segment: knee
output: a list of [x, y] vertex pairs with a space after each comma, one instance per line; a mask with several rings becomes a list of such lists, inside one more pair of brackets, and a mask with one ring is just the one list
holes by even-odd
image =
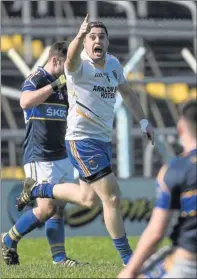
[[108, 197], [104, 202], [107, 206], [114, 208], [119, 208], [120, 206], [121, 201], [120, 196], [116, 195], [112, 195]]
[[35, 212], [34, 212], [38, 219], [43, 222], [47, 220], [53, 216], [55, 214], [56, 210], [56, 206], [54, 205], [49, 205], [47, 206], [39, 207], [35, 208]]
[[90, 209], [99, 205], [99, 200], [97, 196], [96, 195], [90, 198], [82, 198], [82, 205], [88, 208], [90, 208]]

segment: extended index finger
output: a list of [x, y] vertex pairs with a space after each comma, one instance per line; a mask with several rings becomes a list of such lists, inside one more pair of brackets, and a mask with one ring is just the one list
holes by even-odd
[[89, 14], [87, 14], [84, 20], [84, 22], [88, 22], [89, 18]]

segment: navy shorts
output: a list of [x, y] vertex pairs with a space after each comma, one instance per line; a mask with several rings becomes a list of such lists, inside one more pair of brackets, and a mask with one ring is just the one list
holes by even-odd
[[66, 140], [66, 147], [69, 158], [74, 167], [78, 170], [80, 179], [88, 183], [93, 182], [107, 175], [112, 172], [111, 167], [112, 157], [112, 153], [111, 142], [108, 143], [93, 139], [85, 139], [83, 140]]

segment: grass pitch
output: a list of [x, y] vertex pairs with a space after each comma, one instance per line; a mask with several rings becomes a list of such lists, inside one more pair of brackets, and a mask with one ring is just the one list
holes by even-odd
[[[66, 239], [65, 245], [66, 244], [67, 255], [72, 258], [82, 261], [86, 261], [91, 264], [81, 267], [66, 268], [59, 265], [54, 265], [53, 266], [49, 247], [46, 239], [42, 238], [27, 239], [23, 239], [18, 246], [18, 251], [20, 258], [20, 266], [13, 266], [9, 267], [1, 262], [1, 278], [116, 278], [118, 273], [122, 269], [122, 264], [118, 254], [113, 246], [112, 242], [109, 237], [74, 237]], [[128, 239], [133, 250], [135, 249], [138, 239], [136, 236]]]

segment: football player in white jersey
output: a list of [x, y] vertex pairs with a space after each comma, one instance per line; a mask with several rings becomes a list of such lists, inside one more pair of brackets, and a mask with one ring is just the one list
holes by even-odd
[[[114, 114], [114, 106], [116, 99], [117, 92], [119, 91], [130, 109], [140, 124], [143, 132], [148, 136], [150, 140], [154, 143], [154, 138], [152, 126], [146, 118], [137, 97], [131, 90], [123, 75], [123, 70], [118, 59], [107, 53], [109, 42], [108, 32], [106, 26], [101, 22], [92, 22], [88, 23], [88, 15], [87, 15], [77, 35], [68, 47], [67, 58], [65, 65], [65, 71], [67, 82], [69, 105], [69, 109], [67, 121], [66, 145], [69, 158], [74, 166], [79, 172], [81, 201], [85, 204], [94, 205], [100, 199], [103, 205], [104, 218], [106, 227], [113, 241], [115, 247], [119, 253], [124, 265], [127, 264], [132, 254], [125, 231], [123, 220], [120, 208], [120, 192], [117, 180], [112, 170], [111, 165], [112, 154], [111, 149], [111, 142]], [[41, 197], [47, 197], [64, 200], [72, 202], [76, 202], [76, 197], [72, 197], [72, 193], [68, 195], [68, 189], [72, 189], [72, 185], [60, 184], [56, 185], [46, 184], [33, 185], [33, 182], [29, 180], [24, 184], [24, 192], [26, 195], [26, 200]]]

